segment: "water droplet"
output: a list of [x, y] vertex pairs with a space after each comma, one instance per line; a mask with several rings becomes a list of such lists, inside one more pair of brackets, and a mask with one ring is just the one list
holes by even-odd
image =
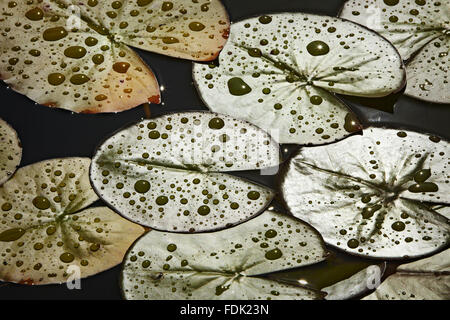
[[144, 180], [139, 180], [135, 183], [134, 188], [137, 192], [142, 194], [148, 192], [150, 189], [150, 183], [148, 181]]
[[313, 56], [317, 56], [324, 55], [328, 53], [329, 53], [329, 47], [325, 42], [318, 40], [310, 42], [307, 46], [307, 51]]
[[203, 23], [197, 22], [192, 22], [189, 24], [189, 28], [193, 31], [194, 31], [198, 32], [203, 30], [204, 28], [205, 30], [205, 25], [201, 24]]
[[73, 261], [75, 257], [74, 256], [73, 254], [66, 252], [64, 252], [64, 253], [60, 255], [60, 260], [65, 263], [69, 263]]
[[49, 208], [50, 208], [50, 201], [46, 198], [42, 196], [38, 196], [34, 198], [32, 202], [35, 207], [41, 210], [45, 210]]
[[14, 229], [9, 229], [4, 231], [0, 233], [0, 241], [6, 242], [10, 242], [15, 241], [22, 237], [26, 231], [25, 229], [19, 228], [12, 228]]
[[235, 77], [233, 78], [232, 78], [228, 81], [228, 85], [229, 91], [232, 95], [239, 96], [245, 95], [251, 92], [252, 90], [248, 84], [244, 82], [241, 78]]
[[282, 257], [282, 251], [280, 249], [276, 248], [277, 249], [273, 249], [267, 252], [266, 251], [265, 258], [269, 260], [274, 260], [278, 259]]

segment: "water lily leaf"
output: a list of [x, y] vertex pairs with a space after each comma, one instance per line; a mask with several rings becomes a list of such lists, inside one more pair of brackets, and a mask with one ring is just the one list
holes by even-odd
[[281, 185], [283, 196], [291, 212], [297, 217], [316, 227], [328, 243], [353, 254], [379, 258], [389, 258], [416, 257], [433, 252], [447, 245], [450, 238], [450, 227], [449, 220], [434, 210], [428, 203], [448, 205], [450, 201], [449, 168], [449, 143], [436, 137], [409, 131], [378, 128], [370, 128], [363, 131], [363, 135], [352, 136], [336, 144], [302, 149], [289, 163]]
[[396, 273], [388, 277], [377, 289], [374, 293], [364, 298], [364, 300], [446, 300], [450, 299], [450, 249], [447, 250], [428, 258], [399, 266]]
[[[228, 26], [227, 16], [219, 1], [216, 0], [205, 6], [209, 9], [201, 11], [205, 4], [181, 1], [147, 1], [143, 0], [122, 2], [118, 1], [83, 1], [45, 0], [40, 2], [24, 1], [19, 2], [2, 1], [0, 5], [0, 28], [2, 37], [0, 43], [2, 58], [0, 62], [0, 77], [13, 89], [44, 105], [66, 109], [76, 112], [92, 113], [124, 111], [146, 102], [160, 103], [160, 95], [158, 83], [153, 73], [133, 50], [127, 47], [128, 44], [173, 56], [186, 57], [191, 54], [192, 59], [202, 60], [213, 59], [226, 39], [217, 35]], [[204, 30], [196, 32], [187, 32], [187, 27], [192, 24], [193, 28], [204, 26]], [[164, 44], [168, 41], [172, 43], [179, 38], [183, 40], [178, 43]], [[157, 29], [154, 34], [150, 31], [153, 27]]]
[[13, 178], [0, 187], [0, 199], [2, 215], [0, 230], [0, 247], [2, 268], [0, 270], [0, 280], [5, 281], [34, 284], [58, 283], [76, 278], [89, 276], [110, 268], [121, 262], [126, 251], [133, 241], [144, 232], [143, 228], [124, 219], [106, 207], [85, 208], [98, 199], [89, 182], [88, 171], [91, 160], [83, 158], [69, 158], [44, 161], [19, 169]]
[[285, 13], [244, 20], [232, 25], [230, 38], [219, 57], [217, 65], [195, 64], [193, 70], [194, 79], [202, 98], [212, 111], [233, 115], [253, 123], [275, 135], [269, 130], [277, 130], [279, 143], [318, 144], [335, 141], [361, 129], [360, 123], [347, 106], [332, 93], [342, 93], [348, 95], [367, 97], [379, 97], [386, 96], [401, 89], [404, 85], [405, 77], [404, 68], [399, 54], [390, 43], [372, 31], [350, 22], [338, 18], [296, 13]]
[[264, 278], [266, 274], [290, 268], [310, 265], [324, 260], [327, 254], [320, 234], [305, 223], [292, 217], [272, 211], [267, 211], [259, 216], [241, 225], [214, 233], [192, 234], [180, 234], [151, 231], [137, 241], [127, 254], [124, 263], [121, 284], [125, 299], [148, 299], [152, 300], [167, 299], [223, 299], [227, 300], [248, 299], [316, 299], [322, 297], [321, 293], [306, 287], [281, 282], [274, 279]]
[[224, 45], [228, 37], [230, 24], [227, 12], [219, 0], [196, 1], [174, 0], [167, 1], [159, 0], [105, 1], [94, 1], [90, 0], [76, 1], [66, 1], [66, 3], [83, 4], [79, 7], [90, 17], [94, 17], [103, 26], [110, 28], [115, 40], [141, 49], [175, 57], [198, 61], [209, 61], [215, 59]]
[[8, 123], [1, 119], [0, 120], [0, 185], [10, 178], [17, 168], [21, 161], [22, 153], [22, 149], [20, 141], [18, 136], [16, 132]]
[[351, 299], [361, 295], [377, 287], [386, 268], [386, 264], [385, 263], [381, 265], [371, 265], [348, 278], [328, 287], [321, 290], [327, 293], [326, 300], [342, 300]]
[[222, 172], [262, 169], [278, 165], [279, 161], [279, 151], [278, 146], [267, 133], [244, 121], [234, 119], [228, 116], [204, 112], [187, 112], [161, 116], [155, 119], [142, 121], [118, 133], [105, 141], [94, 157], [91, 169], [91, 180], [100, 197], [128, 219], [156, 229], [183, 232], [197, 232], [218, 229], [245, 221], [261, 212], [272, 200], [274, 192], [267, 188]]
[[408, 61], [407, 69], [408, 85], [405, 93], [411, 96], [428, 101], [439, 103], [450, 103], [447, 66], [449, 62], [448, 56], [450, 41], [448, 24], [450, 17], [450, 6], [445, 2], [426, 0], [407, 1], [403, 0], [350, 0], [345, 3], [340, 16], [367, 26], [376, 31], [393, 43], [400, 53], [403, 59]]

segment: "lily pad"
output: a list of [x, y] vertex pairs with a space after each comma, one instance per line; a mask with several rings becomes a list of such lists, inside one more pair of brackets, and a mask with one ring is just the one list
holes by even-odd
[[351, 22], [336, 18], [308, 14], [292, 13], [283, 13], [244, 20], [232, 25], [230, 38], [216, 63], [208, 65], [202, 64], [194, 64], [193, 75], [201, 97], [212, 111], [232, 115], [249, 121], [268, 131], [281, 143], [312, 144], [321, 144], [336, 141], [362, 128], [357, 118], [347, 106], [334, 93], [365, 97], [382, 97], [398, 91], [404, 87], [405, 79], [404, 67], [398, 53], [390, 43], [374, 32]]
[[380, 265], [371, 265], [348, 278], [341, 281], [323, 289], [323, 291], [327, 293], [326, 300], [343, 300], [355, 298], [364, 294], [371, 290], [376, 288], [379, 284], [384, 273], [386, 268], [386, 263]]
[[364, 298], [364, 300], [450, 300], [450, 249], [447, 250], [428, 258], [399, 266], [396, 273], [390, 276], [379, 286], [375, 292]]
[[[124, 219], [106, 207], [85, 208], [98, 199], [89, 182], [88, 172], [90, 160], [83, 158], [68, 158], [44, 161], [19, 169], [13, 178], [0, 187], [0, 199], [2, 215], [0, 230], [0, 247], [1, 257], [0, 280], [29, 284], [38, 284], [59, 283], [79, 277], [86, 277], [108, 269], [120, 263], [128, 247], [144, 232], [143, 228]], [[69, 269], [74, 270], [75, 266], [79, 268], [79, 274], [74, 274]]]
[[419, 0], [350, 0], [345, 3], [340, 16], [367, 26], [376, 31], [393, 43], [407, 63], [407, 80], [408, 84], [405, 93], [416, 98], [437, 103], [450, 103], [450, 93], [448, 66], [449, 62], [450, 38], [449, 20], [450, 16], [450, 6], [445, 1]]
[[250, 123], [223, 115], [205, 112], [187, 112], [167, 115], [149, 120], [145, 120], [123, 130], [106, 140], [99, 148], [93, 159], [91, 170], [91, 179], [94, 187], [99, 196], [128, 219], [155, 229], [179, 232], [192, 232], [209, 231], [226, 227], [242, 222], [260, 213], [272, 200], [274, 192], [268, 188], [246, 180], [226, 174], [224, 172], [262, 169], [279, 165], [279, 148], [269, 135]]
[[2, 1], [0, 5], [0, 48], [2, 55], [0, 62], [0, 78], [13, 89], [41, 104], [83, 113], [116, 112], [126, 110], [147, 102], [160, 103], [160, 95], [158, 83], [153, 73], [134, 51], [126, 46], [130, 45], [162, 54], [196, 60], [210, 60], [215, 58], [225, 42], [229, 24], [226, 12], [218, 0], [205, 2], [174, 0], [170, 1], [154, 0], [119, 1], [75, 0], [46, 0], [42, 1]]
[[206, 299], [229, 300], [246, 299], [250, 300], [263, 299], [318, 299], [324, 297], [321, 293], [303, 286], [283, 282], [267, 278], [266, 274], [285, 269], [310, 265], [324, 260], [327, 254], [320, 234], [303, 222], [292, 217], [271, 211], [267, 211], [259, 216], [239, 226], [213, 233], [193, 234], [180, 234], [151, 231], [137, 241], [127, 254], [124, 262], [121, 283], [124, 297], [129, 300], [142, 299], [158, 300], [162, 299], [179, 300], [195, 300]]
[[450, 143], [436, 137], [409, 131], [378, 128], [370, 128], [363, 131], [363, 135], [355, 135], [335, 144], [301, 149], [290, 161], [281, 183], [283, 197], [292, 214], [317, 228], [327, 243], [353, 254], [378, 258], [392, 258], [415, 257], [431, 253], [445, 247], [450, 239], [450, 221], [433, 209], [430, 203], [448, 206], [450, 202], [449, 165]]
[[21, 161], [22, 153], [22, 149], [20, 141], [18, 136], [16, 132], [8, 123], [1, 119], [0, 120], [0, 185], [9, 179], [16, 170]]

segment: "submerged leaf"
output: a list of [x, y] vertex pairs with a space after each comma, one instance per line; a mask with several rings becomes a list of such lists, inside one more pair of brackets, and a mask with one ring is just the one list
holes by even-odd
[[349, 0], [345, 4], [341, 13], [341, 17], [363, 24], [376, 31], [393, 43], [405, 61], [408, 61], [407, 68], [408, 85], [405, 93], [414, 97], [428, 101], [439, 103], [450, 103], [450, 91], [448, 73], [450, 39], [449, 34], [450, 5], [447, 1], [415, 0]]
[[0, 280], [7, 281], [34, 284], [58, 283], [80, 277], [86, 277], [113, 267], [122, 261], [125, 252], [134, 240], [143, 233], [144, 229], [124, 219], [106, 207], [84, 209], [98, 199], [90, 185], [88, 175], [90, 160], [83, 158], [68, 158], [44, 161], [19, 169], [11, 180], [0, 187], [0, 199], [2, 214], [0, 233], [0, 248], [1, 256]]
[[448, 219], [441, 215], [425, 202], [449, 205], [450, 201], [449, 168], [449, 143], [438, 138], [417, 133], [378, 128], [365, 129], [362, 135], [353, 136], [335, 144], [318, 147], [304, 148], [290, 161], [281, 186], [283, 196], [291, 212], [296, 216], [317, 228], [327, 242], [351, 253], [365, 256], [390, 258], [415, 257], [430, 253], [446, 246], [450, 238], [450, 225]]
[[1, 119], [0, 120], [0, 185], [10, 178], [11, 175], [13, 174], [20, 163], [22, 155], [22, 149], [19, 138], [16, 132], [8, 123]]
[[228, 116], [204, 112], [187, 112], [162, 116], [151, 120], [142, 121], [118, 133], [105, 141], [94, 157], [91, 169], [91, 180], [100, 197], [126, 217], [131, 220], [156, 229], [183, 232], [194, 232], [218, 229], [245, 221], [261, 212], [270, 202], [275, 194], [266, 187], [221, 172], [262, 169], [278, 165], [279, 161], [279, 153], [278, 146], [267, 133], [248, 123]]
[[333, 93], [367, 97], [379, 97], [386, 96], [401, 89], [404, 85], [405, 74], [400, 56], [392, 45], [374, 32], [353, 23], [336, 18], [306, 14], [289, 14], [285, 13], [248, 19], [232, 25], [230, 38], [219, 58], [218, 65], [195, 64], [193, 71], [194, 78], [201, 96], [211, 110], [232, 115], [247, 120], [277, 136], [280, 143], [317, 144], [335, 141], [361, 129], [359, 122], [347, 106], [336, 97]]
[[371, 265], [357, 273], [348, 278], [323, 289], [323, 291], [327, 293], [326, 300], [344, 300], [354, 298], [363, 294], [377, 287], [386, 268], [386, 264], [380, 265]]
[[311, 289], [266, 278], [265, 274], [290, 268], [310, 265], [324, 260], [327, 254], [320, 235], [308, 225], [292, 217], [271, 211], [267, 211], [254, 219], [235, 227], [217, 232], [191, 235], [187, 234], [164, 233], [156, 231], [151, 231], [136, 242], [127, 255], [123, 264], [122, 287], [125, 299], [148, 299], [152, 300], [169, 299], [173, 300], [182, 299], [223, 299], [227, 300], [240, 299], [315, 299], [323, 297], [320, 293]]
[[428, 258], [399, 266], [396, 273], [388, 277], [377, 289], [374, 293], [364, 298], [364, 300], [450, 300], [450, 249], [447, 250]]
[[[0, 6], [0, 48], [2, 55], [0, 62], [0, 77], [13, 89], [44, 105], [66, 109], [76, 112], [94, 113], [123, 111], [147, 102], [160, 103], [160, 95], [158, 83], [153, 73], [133, 50], [125, 45], [130, 44], [148, 50], [174, 56], [202, 60], [213, 59], [226, 40], [220, 36], [228, 26], [228, 19], [226, 13], [218, 0], [214, 0], [207, 5], [177, 0], [167, 1], [128, 1], [124, 3], [117, 1], [44, 0], [37, 3], [32, 1], [1, 1]], [[187, 32], [189, 24], [203, 25], [205, 30]], [[178, 38], [183, 39], [172, 44]]]

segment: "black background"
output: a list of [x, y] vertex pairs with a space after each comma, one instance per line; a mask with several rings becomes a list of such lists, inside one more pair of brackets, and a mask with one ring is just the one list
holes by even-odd
[[[61, 110], [52, 109], [38, 105], [24, 96], [14, 92], [1, 82], [0, 87], [0, 116], [17, 130], [23, 146], [22, 166], [46, 159], [73, 156], [82, 156], [91, 157], [97, 145], [107, 136], [129, 123], [138, 121], [146, 115], [142, 106], [117, 114], [80, 115]], [[356, 104], [351, 102], [352, 108], [359, 116], [365, 125], [376, 124], [383, 124], [388, 126], [415, 129], [436, 134], [448, 139], [450, 138], [450, 128], [449, 123], [450, 109], [448, 105], [440, 105], [423, 102], [402, 95], [396, 102], [394, 112], [390, 113]], [[191, 73], [192, 62], [162, 56], [137, 50], [141, 56], [156, 74], [160, 84], [166, 88], [162, 93], [163, 105], [151, 105], [152, 116], [183, 110], [206, 110], [193, 85]], [[0, 282], [0, 299], [121, 299], [119, 284], [120, 266], [81, 281], [82, 290], [68, 290], [65, 285], [25, 286]], [[336, 16], [345, 1], [338, 0], [223, 0], [233, 22], [244, 18], [274, 12], [305, 12]], [[274, 178], [263, 178], [255, 174], [244, 173], [244, 175], [262, 183], [274, 186]], [[385, 108], [384, 102], [379, 102], [379, 108]]]

